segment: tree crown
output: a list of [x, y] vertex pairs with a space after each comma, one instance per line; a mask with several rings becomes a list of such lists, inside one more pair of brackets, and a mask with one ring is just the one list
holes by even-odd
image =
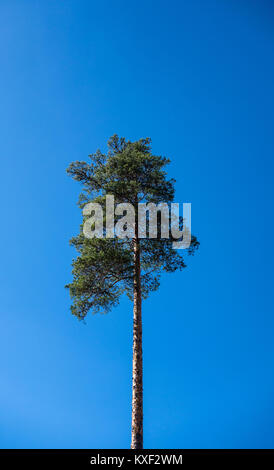
[[[168, 179], [164, 168], [171, 160], [161, 156], [156, 156], [151, 153], [151, 140], [147, 138], [132, 142], [114, 135], [108, 142], [109, 153], [103, 154], [100, 150], [89, 156], [90, 162], [78, 161], [71, 163], [67, 170], [68, 174], [81, 183], [83, 187], [78, 203], [81, 208], [88, 202], [98, 202], [103, 203], [107, 194], [114, 195], [116, 203], [123, 202], [131, 203], [135, 208], [139, 202], [165, 203], [170, 204], [174, 199], [174, 179]], [[125, 292], [132, 300], [133, 292], [134, 264], [133, 255], [133, 239], [127, 238], [86, 238], [81, 229], [79, 235], [72, 238], [71, 243], [78, 251], [78, 256], [73, 262], [73, 280], [68, 286], [73, 302], [71, 309], [72, 313], [80, 319], [84, 318], [90, 310], [94, 313], [99, 312], [106, 312], [119, 303], [120, 296]], [[171, 272], [183, 269], [186, 265], [181, 250], [174, 249], [172, 245], [173, 237], [162, 239], [159, 229], [156, 238], [148, 238], [140, 239], [141, 277], [141, 287], [142, 297], [146, 298], [150, 292], [155, 290], [159, 287], [160, 275], [161, 271]], [[197, 238], [192, 235], [189, 249], [183, 250], [192, 256], [199, 245]], [[180, 216], [180, 228], [185, 223]], [[136, 209], [136, 224], [138, 216]]]

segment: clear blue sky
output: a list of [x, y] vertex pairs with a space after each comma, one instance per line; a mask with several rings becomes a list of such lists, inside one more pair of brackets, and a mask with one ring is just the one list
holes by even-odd
[[189, 259], [186, 271], [163, 277], [161, 288], [144, 303], [144, 444], [146, 448], [274, 447], [273, 295], [273, 225], [274, 11], [272, 2], [264, 0], [168, 1], [0, 0], [0, 45], [1, 63], [0, 86], [1, 217], [0, 446], [11, 448], [127, 448], [130, 444], [132, 321], [132, 304], [126, 299], [107, 316], [89, 316], [86, 326], [70, 315], [68, 293], [63, 286], [71, 279], [70, 266], [74, 252], [67, 242], [79, 229], [81, 214], [75, 203], [80, 187], [64, 172], [70, 161], [84, 159], [99, 147], [103, 149], [108, 138], [115, 133], [132, 140], [148, 136], [152, 138], [154, 152], [171, 157], [169, 175], [177, 179], [177, 202], [192, 202], [192, 228], [202, 244], [196, 257]]

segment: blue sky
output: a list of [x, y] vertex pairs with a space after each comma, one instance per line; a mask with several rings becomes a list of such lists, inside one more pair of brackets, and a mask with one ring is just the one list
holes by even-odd
[[127, 448], [130, 444], [132, 323], [132, 304], [126, 299], [107, 316], [90, 316], [85, 326], [69, 314], [70, 298], [63, 286], [71, 279], [70, 266], [74, 252], [67, 242], [79, 229], [81, 214], [76, 205], [79, 188], [64, 172], [70, 161], [84, 159], [99, 147], [103, 149], [108, 138], [115, 133], [132, 140], [148, 136], [152, 138], [153, 152], [171, 157], [169, 175], [177, 179], [176, 202], [192, 202], [192, 229], [201, 242], [200, 250], [183, 272], [163, 277], [161, 287], [143, 305], [144, 341], [144, 447], [149, 448], [247, 448], [274, 447], [273, 299], [273, 219], [274, 9], [270, 1], [164, 1], [0, 0], [0, 73], [1, 235], [0, 446], [4, 448]]

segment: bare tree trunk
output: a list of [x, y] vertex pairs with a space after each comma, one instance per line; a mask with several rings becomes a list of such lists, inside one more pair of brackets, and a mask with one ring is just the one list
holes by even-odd
[[134, 299], [133, 322], [133, 365], [132, 388], [132, 430], [131, 449], [143, 449], [143, 376], [142, 353], [142, 323], [141, 300], [141, 290], [140, 267], [140, 246], [138, 238], [138, 227], [135, 231], [134, 248], [134, 262], [135, 266], [134, 287]]

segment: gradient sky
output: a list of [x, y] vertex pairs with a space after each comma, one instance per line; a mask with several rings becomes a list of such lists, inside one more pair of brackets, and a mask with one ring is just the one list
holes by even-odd
[[72, 160], [83, 160], [98, 148], [105, 150], [107, 140], [114, 132], [131, 140], [151, 136], [154, 153], [171, 157], [169, 176], [176, 178], [176, 202], [192, 202], [192, 230], [202, 243], [197, 256], [188, 258], [185, 272], [163, 276], [160, 289], [143, 304], [144, 343], [144, 447], [149, 448], [246, 448], [274, 447], [273, 295], [273, 228], [274, 9], [271, 1], [216, 0], [168, 1], [0, 0], [0, 74], [1, 232], [0, 447], [5, 448], [127, 448], [130, 444], [132, 335], [132, 304], [126, 299], [107, 316], [89, 316], [86, 325], [71, 316], [69, 294], [63, 287], [71, 278], [71, 262], [75, 253], [67, 241], [80, 229], [81, 213], [76, 204], [80, 187], [66, 175], [65, 169]]

